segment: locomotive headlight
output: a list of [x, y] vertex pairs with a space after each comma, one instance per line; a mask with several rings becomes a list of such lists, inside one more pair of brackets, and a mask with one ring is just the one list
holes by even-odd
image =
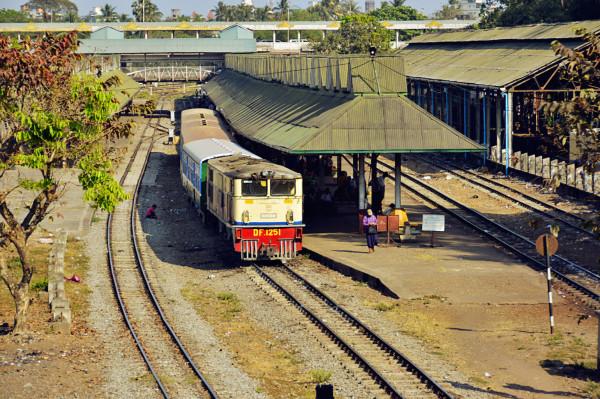
[[286, 216], [286, 220], [288, 224], [293, 224], [294, 221], [293, 210], [291, 210], [291, 209], [287, 211]]
[[242, 222], [247, 224], [247, 222], [248, 224], [250, 219], [249, 216], [249, 212], [248, 210], [244, 210], [242, 214]]

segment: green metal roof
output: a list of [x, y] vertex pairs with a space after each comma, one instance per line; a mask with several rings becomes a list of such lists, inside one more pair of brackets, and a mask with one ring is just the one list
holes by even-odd
[[[498, 43], [494, 42], [452, 43], [438, 43], [411, 45], [399, 52], [404, 58], [407, 77], [435, 81], [452, 82], [497, 88], [510, 86], [535, 72], [559, 61], [560, 57], [555, 55], [548, 41], [534, 42], [526, 42]], [[570, 41], [562, 42], [569, 46], [578, 46], [582, 42]]]
[[158, 53], [215, 53], [256, 52], [256, 41], [252, 39], [188, 38], [178, 38], [176, 39], [86, 39], [80, 40], [80, 44], [78, 49], [78, 53], [85, 54], [135, 54]]
[[127, 104], [140, 89], [140, 85], [134, 80], [123, 72], [119, 70], [114, 70], [102, 74], [101, 79], [105, 81], [114, 76], [118, 77], [120, 81], [119, 85], [111, 89], [114, 95], [118, 102], [121, 110]]
[[285, 152], [298, 154], [317, 153], [395, 153], [418, 152], [482, 152], [484, 148], [428, 113], [402, 95], [365, 95], [357, 96], [347, 93], [333, 93], [328, 91], [297, 87], [262, 81], [230, 70], [226, 70], [205, 85], [205, 89], [225, 118], [238, 133], [250, 139]]
[[396, 55], [371, 57], [367, 55], [340, 55], [336, 56], [314, 55], [233, 54], [226, 54], [225, 59], [226, 67], [265, 81], [274, 81], [293, 86], [301, 86], [330, 91], [342, 91], [354, 93], [403, 93], [407, 92], [403, 58]]
[[526, 25], [514, 27], [505, 27], [489, 29], [431, 33], [415, 37], [410, 42], [410, 44], [429, 43], [448, 43], [453, 42], [458, 43], [482, 41], [530, 40], [557, 40], [574, 39], [578, 37], [575, 33], [575, 29], [584, 28], [591, 32], [595, 32], [600, 31], [600, 20], [594, 20], [592, 21], [580, 21], [564, 23], [544, 24]]

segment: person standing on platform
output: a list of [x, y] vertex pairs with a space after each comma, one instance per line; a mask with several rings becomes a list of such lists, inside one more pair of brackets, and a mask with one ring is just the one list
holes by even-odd
[[377, 244], [377, 218], [371, 209], [367, 209], [367, 214], [363, 218], [363, 225], [366, 236], [367, 243], [368, 249], [368, 253], [373, 253]]
[[382, 210], [382, 203], [384, 199], [385, 195], [385, 180], [388, 176], [387, 171], [381, 175], [372, 181], [371, 180], [372, 194], [372, 209], [375, 214], [380, 214]]

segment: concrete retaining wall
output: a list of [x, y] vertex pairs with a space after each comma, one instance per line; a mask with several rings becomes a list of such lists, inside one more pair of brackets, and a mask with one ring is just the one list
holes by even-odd
[[[586, 171], [581, 167], [578, 167], [574, 164], [568, 164], [551, 159], [519, 152], [515, 152], [510, 159], [510, 167], [516, 170], [547, 179], [552, 179], [556, 178], [560, 183], [591, 194], [600, 195], [600, 172], [591, 173]], [[496, 145], [490, 148], [490, 160], [497, 163], [504, 165], [506, 164], [506, 153], [504, 149], [502, 151], [502, 160], [496, 160]]]
[[70, 334], [71, 328], [71, 314], [70, 305], [65, 293], [64, 262], [67, 240], [67, 233], [61, 230], [56, 236], [49, 256], [48, 273], [48, 282], [49, 304], [51, 308], [53, 328], [61, 332]]

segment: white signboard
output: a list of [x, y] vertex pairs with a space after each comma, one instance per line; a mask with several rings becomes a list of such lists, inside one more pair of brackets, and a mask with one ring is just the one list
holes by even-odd
[[422, 221], [422, 231], [441, 232], [445, 231], [445, 215], [429, 214], [424, 214]]

